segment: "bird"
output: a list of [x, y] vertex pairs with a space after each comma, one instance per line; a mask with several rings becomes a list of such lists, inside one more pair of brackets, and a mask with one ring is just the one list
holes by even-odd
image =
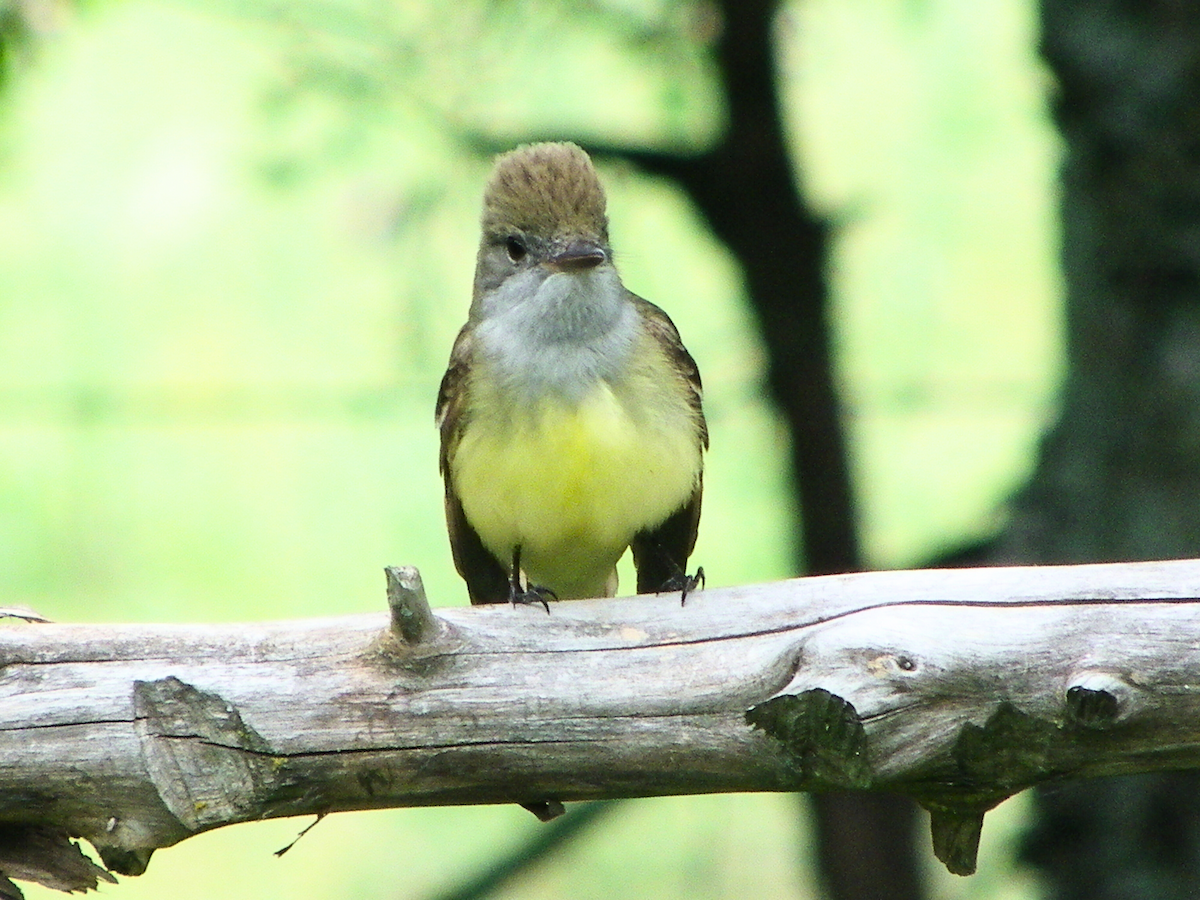
[[681, 602], [704, 581], [703, 568], [689, 576], [685, 568], [695, 545], [700, 517], [705, 453], [709, 444], [699, 371], [667, 313], [623, 286], [609, 240], [605, 191], [589, 156], [575, 143], [526, 144], [497, 158], [484, 190], [481, 233], [468, 318], [454, 342], [436, 404], [446, 517], [453, 559], [473, 604], [536, 604], [617, 595], [617, 561], [631, 547], [640, 594], [679, 590]]

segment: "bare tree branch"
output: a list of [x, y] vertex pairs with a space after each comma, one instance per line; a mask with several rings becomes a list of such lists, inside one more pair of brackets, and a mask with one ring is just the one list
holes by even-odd
[[90, 840], [110, 869], [132, 875], [144, 869], [152, 851], [208, 829], [252, 819], [378, 807], [554, 801], [733, 791], [883, 790], [913, 797], [932, 812], [935, 850], [954, 872], [971, 872], [984, 812], [1014, 792], [1050, 779], [1200, 766], [1200, 560], [1068, 567], [937, 570], [826, 576], [697, 593], [682, 607], [670, 596], [574, 602], [541, 609], [499, 607], [428, 609], [415, 570], [392, 570], [392, 615], [238, 625], [0, 625], [0, 829], [49, 829]]

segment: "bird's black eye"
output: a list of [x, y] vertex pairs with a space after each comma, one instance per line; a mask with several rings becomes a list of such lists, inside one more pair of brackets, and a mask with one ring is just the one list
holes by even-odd
[[510, 236], [505, 239], [505, 247], [509, 257], [512, 262], [517, 263], [521, 262], [528, 254], [527, 249], [520, 239], [514, 236]]

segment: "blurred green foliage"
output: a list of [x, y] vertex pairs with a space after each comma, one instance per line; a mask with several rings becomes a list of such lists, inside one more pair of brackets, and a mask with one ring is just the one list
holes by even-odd
[[[383, 564], [418, 564], [435, 605], [465, 602], [443, 531], [432, 407], [438, 379], [469, 300], [479, 195], [489, 162], [474, 147], [543, 134], [684, 151], [706, 146], [724, 125], [720, 85], [707, 53], [715, 21], [705, 4], [665, 0], [459, 0], [94, 1], [74, 7], [28, 0], [0, 6], [0, 21], [21, 13], [21, 53], [6, 52], [0, 107], [0, 597], [59, 619], [98, 621], [301, 617], [383, 609]], [[1007, 494], [1026, 471], [1058, 374], [1051, 137], [1042, 109], [1042, 76], [1033, 54], [1033, 6], [1017, 0], [811, 0], [788, 5], [780, 22], [780, 69], [803, 182], [817, 207], [840, 225], [831, 265], [839, 351], [869, 558], [879, 566], [907, 565], [995, 526]], [[675, 187], [613, 163], [605, 166], [618, 262], [630, 287], [669, 310], [702, 369], [713, 441], [698, 556], [716, 585], [789, 575], [792, 555], [782, 429], [761, 394], [761, 353], [735, 264]], [[123, 897], [421, 897], [538, 827], [524, 811], [510, 808], [412, 811], [332, 816], [279, 862], [269, 855], [300, 827], [291, 821], [225, 829], [157, 854], [147, 875], [104, 890]], [[511, 893], [516, 897], [730, 897], [810, 894], [792, 798], [715, 797], [638, 802]], [[1006, 829], [989, 821], [980, 878], [952, 882], [930, 870], [939, 897], [1028, 897], [1002, 860]]]

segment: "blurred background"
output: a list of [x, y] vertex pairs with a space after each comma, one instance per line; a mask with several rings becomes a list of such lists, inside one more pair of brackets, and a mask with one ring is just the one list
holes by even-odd
[[[697, 559], [715, 586], [778, 579], [816, 565], [796, 521], [815, 522], [823, 509], [796, 500], [795, 435], [769, 386], [768, 352], [741, 261], [669, 164], [699, 159], [728, 140], [738, 114], [720, 47], [728, 32], [720, 5], [688, 0], [376, 0], [0, 0], [0, 599], [66, 621], [211, 621], [303, 617], [383, 610], [384, 564], [418, 565], [435, 606], [466, 603], [444, 532], [433, 407], [438, 381], [469, 302], [480, 195], [492, 154], [529, 139], [571, 138], [594, 150], [610, 197], [612, 239], [626, 284], [668, 310], [701, 368], [712, 441]], [[1048, 114], [1051, 79], [1038, 55], [1038, 7], [1027, 0], [800, 0], [779, 4], [770, 33], [778, 110], [797, 197], [827, 238], [819, 258], [796, 266], [798, 284], [816, 269], [829, 290], [822, 309], [855, 506], [856, 566], [917, 567], [1002, 529], [1007, 500], [1029, 476], [1063, 376], [1056, 183], [1060, 141]], [[226, 828], [157, 853], [146, 874], [100, 890], [120, 898], [429, 898], [470, 877], [546, 828], [516, 806], [333, 814], [280, 860], [272, 856], [306, 823], [295, 819]], [[501, 890], [500, 897], [824, 897], [810, 808], [791, 796], [717, 796], [628, 801]], [[988, 818], [978, 876], [954, 879], [932, 861], [924, 831], [916, 839], [920, 888], [929, 898], [1035, 898], [1040, 890], [1012, 849], [1029, 800], [1019, 797]], [[31, 899], [61, 895], [30, 886]]]

